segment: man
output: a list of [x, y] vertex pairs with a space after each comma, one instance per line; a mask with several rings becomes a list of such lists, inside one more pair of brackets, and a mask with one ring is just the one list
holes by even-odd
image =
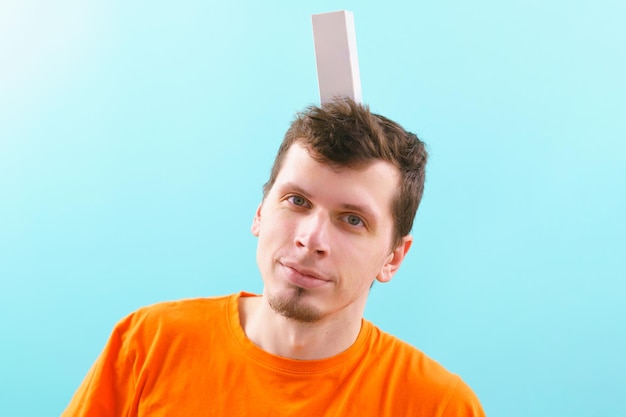
[[319, 108], [311, 106], [292, 123], [279, 150], [252, 225], [252, 233], [258, 237], [257, 261], [265, 287], [261, 296], [244, 293], [213, 299], [196, 299], [157, 304], [135, 312], [118, 323], [108, 343], [63, 415], [67, 416], [394, 416], [485, 416], [476, 397], [459, 377], [450, 373], [415, 348], [387, 334], [362, 318], [366, 300], [373, 281], [388, 282], [399, 268], [413, 241], [409, 233], [423, 190], [427, 154], [423, 142], [397, 124], [348, 99], [338, 99]]

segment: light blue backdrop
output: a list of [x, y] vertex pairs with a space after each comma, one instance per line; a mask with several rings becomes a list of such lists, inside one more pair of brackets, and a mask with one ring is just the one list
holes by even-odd
[[374, 110], [397, 120], [427, 141], [431, 155], [426, 192], [413, 232], [417, 240], [405, 265], [391, 283], [374, 287], [366, 317], [420, 348], [466, 380], [479, 395], [489, 416], [624, 416], [626, 384], [626, 88], [626, 3], [618, 0], [439, 1], [332, 2], [328, 1], [62, 1], [2, 0], [0, 12], [0, 416], [59, 415], [98, 354], [115, 322], [139, 306], [163, 300], [261, 289], [249, 226], [274, 154], [293, 113], [318, 100], [310, 14], [346, 8], [354, 12], [364, 97]]

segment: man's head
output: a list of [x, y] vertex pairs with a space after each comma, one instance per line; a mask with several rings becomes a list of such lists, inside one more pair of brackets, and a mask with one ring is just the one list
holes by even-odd
[[320, 107], [312, 106], [298, 114], [286, 133], [273, 165], [269, 180], [264, 186], [264, 199], [268, 195], [280, 171], [289, 148], [295, 143], [303, 145], [317, 161], [333, 167], [361, 168], [376, 160], [383, 160], [397, 167], [400, 173], [400, 183], [392, 203], [394, 222], [393, 240], [394, 246], [400, 243], [401, 239], [410, 233], [415, 215], [423, 193], [427, 155], [424, 144], [412, 133], [406, 131], [398, 124], [382, 116], [370, 112], [368, 107], [356, 103], [349, 99], [337, 99]]

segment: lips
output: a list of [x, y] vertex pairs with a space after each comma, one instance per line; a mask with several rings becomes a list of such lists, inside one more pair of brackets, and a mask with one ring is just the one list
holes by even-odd
[[303, 267], [296, 263], [290, 262], [279, 262], [284, 268], [285, 274], [288, 281], [297, 286], [308, 288], [316, 288], [332, 282], [322, 274], [315, 270], [309, 268]]

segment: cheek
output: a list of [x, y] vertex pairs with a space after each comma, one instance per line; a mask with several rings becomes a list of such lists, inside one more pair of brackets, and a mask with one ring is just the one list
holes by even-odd
[[372, 249], [370, 246], [369, 250], [364, 251], [368, 255], [362, 256], [362, 267], [364, 272], [368, 273], [371, 278], [376, 277], [383, 267], [388, 257], [388, 252], [378, 249]]
[[278, 222], [271, 218], [264, 219], [263, 226], [260, 230], [260, 232], [257, 237], [258, 238], [257, 245], [257, 252], [267, 256], [271, 256], [273, 251], [274, 252], [285, 246], [289, 242], [290, 232], [291, 229], [288, 223], [283, 221]]
[[383, 253], [373, 248], [365, 242], [360, 243], [352, 241], [347, 243], [344, 239], [336, 242], [335, 247], [335, 253], [338, 259], [340, 259], [345, 268], [352, 269], [362, 276], [369, 275], [375, 276], [382, 265]]

